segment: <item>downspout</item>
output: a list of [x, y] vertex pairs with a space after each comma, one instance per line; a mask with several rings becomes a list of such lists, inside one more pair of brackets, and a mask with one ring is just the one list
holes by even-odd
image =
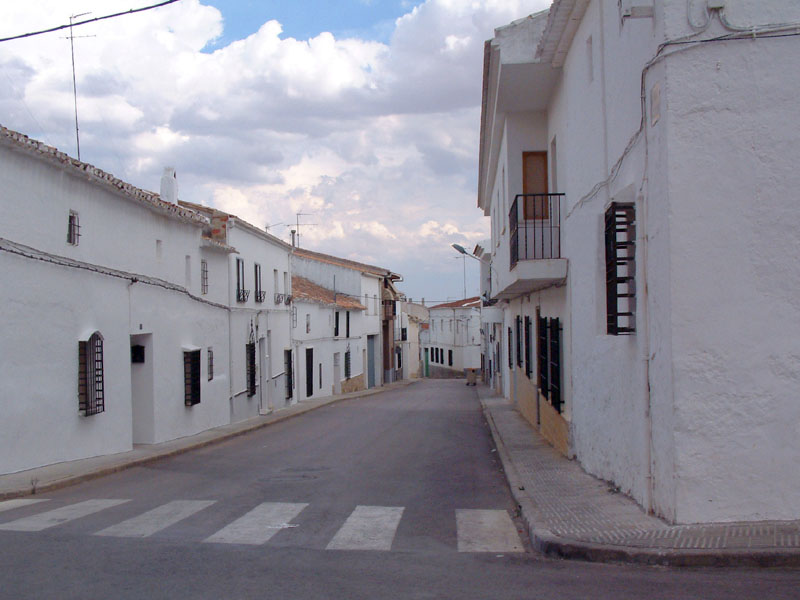
[[232, 255], [228, 254], [227, 258], [228, 262], [228, 301], [230, 308], [228, 311], [228, 339], [229, 345], [228, 349], [229, 363], [228, 380], [229, 378], [229, 421], [233, 423], [233, 413], [234, 391], [233, 373], [234, 369], [232, 349], [233, 345], [232, 316], [235, 304], [232, 302], [231, 273], [230, 265], [234, 259]]

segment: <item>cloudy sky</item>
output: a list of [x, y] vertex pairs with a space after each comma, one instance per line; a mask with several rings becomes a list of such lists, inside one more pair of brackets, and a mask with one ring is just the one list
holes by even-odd
[[[547, 0], [183, 0], [169, 6], [75, 28], [75, 50], [82, 159], [142, 188], [157, 191], [163, 166], [176, 166], [181, 198], [229, 211], [286, 240], [300, 212], [301, 246], [390, 268], [404, 275], [403, 290], [410, 298], [443, 301], [463, 296], [462, 260], [449, 245], [454, 242], [470, 247], [488, 236], [488, 223], [476, 206], [477, 164], [483, 45], [497, 27], [547, 7]], [[0, 123], [76, 156], [70, 47], [63, 31], [0, 44]], [[70, 14], [90, 12], [89, 18], [154, 4], [156, 0], [29, 0], [25, 2], [0, 2], [0, 38], [68, 23]], [[478, 294], [477, 262], [467, 259], [467, 295]]]

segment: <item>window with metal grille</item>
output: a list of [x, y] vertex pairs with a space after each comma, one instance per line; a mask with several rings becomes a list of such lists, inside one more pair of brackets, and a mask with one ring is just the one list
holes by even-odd
[[453, 366], [453, 350], [448, 350], [448, 366]]
[[245, 289], [245, 275], [244, 260], [239, 258], [236, 259], [237, 273], [237, 284], [236, 288], [237, 292], [237, 302], [246, 302], [249, 296], [249, 290]]
[[208, 265], [206, 259], [201, 259], [201, 293], [204, 295], [208, 293], [209, 286], [208, 279]]
[[516, 350], [517, 366], [523, 366], [522, 324], [522, 320], [521, 316], [515, 316]]
[[531, 319], [528, 315], [526, 315], [524, 321], [524, 344], [525, 366], [525, 374], [530, 380], [533, 369], [532, 360]]
[[336, 311], [334, 314], [334, 337], [338, 337], [339, 335], [340, 316], [340, 312]]
[[213, 380], [214, 374], [214, 361], [213, 348], [208, 346], [207, 353], [207, 359], [208, 381]]
[[401, 341], [407, 341], [408, 339], [408, 332], [406, 327], [402, 327], [404, 328], [401, 328]]
[[512, 330], [509, 326], [507, 336], [508, 334], [508, 365], [509, 369], [513, 369], [513, 337]]
[[346, 351], [344, 355], [344, 373], [345, 379], [349, 379], [351, 376], [351, 355], [350, 351]]
[[561, 330], [560, 319], [553, 318], [537, 317], [538, 341], [537, 347], [539, 368], [539, 384], [540, 392], [560, 414], [563, 410], [561, 375]]
[[262, 288], [261, 265], [255, 262], [254, 267], [254, 283], [255, 301], [261, 303], [265, 300], [266, 292]]
[[69, 212], [68, 222], [67, 243], [73, 245], [79, 245], [80, 231], [79, 218], [78, 213], [74, 211]]
[[201, 384], [200, 380], [201, 376], [201, 352], [199, 348], [198, 350], [184, 351], [183, 355], [184, 373], [185, 406], [193, 406], [200, 403], [201, 399]]
[[256, 346], [254, 342], [246, 343], [246, 371], [247, 393], [248, 396], [254, 396], [256, 393]]
[[605, 252], [607, 308], [607, 334], [612, 335], [629, 335], [635, 333], [635, 208], [633, 203], [621, 203], [615, 202], [610, 205], [605, 214]]
[[103, 338], [100, 332], [96, 332], [86, 341], [79, 341], [79, 383], [78, 387], [79, 405], [79, 410], [82, 415], [88, 416], [104, 412], [104, 374], [103, 351]]

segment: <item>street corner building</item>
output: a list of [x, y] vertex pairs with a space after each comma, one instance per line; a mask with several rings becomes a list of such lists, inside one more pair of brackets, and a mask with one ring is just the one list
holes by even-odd
[[424, 330], [422, 339], [424, 370], [425, 376], [436, 378], [463, 378], [468, 370], [479, 371], [481, 364], [481, 298], [473, 297], [436, 305], [429, 308], [428, 328]]
[[549, 9], [502, 26], [485, 45], [480, 143], [478, 206], [491, 221], [491, 237], [474, 251], [485, 265], [482, 276], [484, 297], [495, 313], [485, 318], [485, 357], [492, 362], [490, 382], [563, 454], [577, 459], [585, 470], [616, 485], [648, 510], [674, 523], [800, 519], [800, 359], [800, 262], [797, 257], [800, 120], [796, 117], [800, 78], [793, 59], [800, 51], [800, 5], [791, 0], [661, 1], [556, 0]]
[[[3, 307], [0, 365], [0, 474], [22, 471], [44, 465], [130, 451], [134, 444], [156, 444], [267, 414], [306, 399], [383, 385], [399, 375], [390, 365], [395, 304], [400, 295], [394, 284], [403, 278], [389, 270], [318, 254], [314, 269], [303, 267], [310, 254], [229, 213], [178, 199], [178, 180], [174, 168], [165, 168], [158, 194], [143, 190], [27, 136], [0, 126], [0, 203], [4, 216], [0, 229], [0, 303]], [[349, 293], [330, 305], [343, 310], [329, 311], [320, 284]], [[325, 321], [327, 343], [310, 342], [311, 328], [315, 334]], [[296, 303], [292, 283], [297, 280], [302, 303]], [[310, 300], [320, 304], [312, 316], [306, 308]], [[307, 386], [310, 371], [319, 375]], [[314, 350], [314, 367], [306, 358]]]

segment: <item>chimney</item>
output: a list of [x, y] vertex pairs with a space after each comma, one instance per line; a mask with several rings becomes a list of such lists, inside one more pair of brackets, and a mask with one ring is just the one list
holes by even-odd
[[292, 229], [291, 232], [292, 243], [292, 247], [294, 248], [296, 244], [296, 230]]
[[165, 167], [161, 178], [160, 189], [160, 196], [162, 200], [173, 204], [177, 204], [178, 198], [178, 187], [175, 169], [174, 167]]

